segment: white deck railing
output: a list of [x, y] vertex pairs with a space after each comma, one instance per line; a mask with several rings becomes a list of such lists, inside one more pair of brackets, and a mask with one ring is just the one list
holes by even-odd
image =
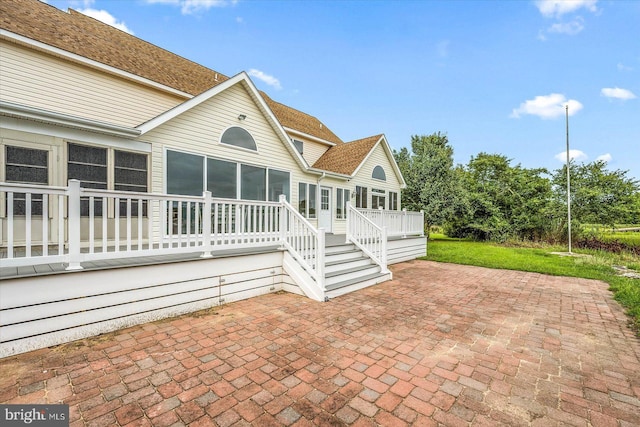
[[404, 237], [415, 235], [424, 236], [424, 214], [422, 211], [418, 212], [409, 212], [404, 209], [400, 211], [377, 209], [359, 209], [357, 210], [379, 227], [387, 227], [387, 232], [389, 237], [395, 237], [399, 236]]
[[353, 243], [368, 256], [381, 267], [381, 273], [388, 273], [387, 262], [387, 228], [378, 226], [369, 218], [352, 206], [350, 202], [347, 202], [346, 240]]
[[323, 229], [317, 229], [311, 224], [291, 205], [286, 200], [284, 196], [280, 196], [280, 201], [283, 207], [280, 229], [282, 244], [302, 266], [314, 279], [319, 287], [324, 293], [324, 275], [325, 233]]
[[67, 263], [69, 270], [80, 269], [83, 262], [99, 260], [195, 252], [201, 252], [203, 257], [210, 257], [213, 250], [279, 245], [281, 236], [280, 223], [281, 203], [224, 199], [213, 199], [208, 191], [202, 196], [181, 196], [151, 193], [140, 193], [80, 188], [79, 181], [71, 180], [68, 187], [48, 187], [31, 185], [0, 183], [0, 258], [4, 267], [16, 267], [60, 262]]

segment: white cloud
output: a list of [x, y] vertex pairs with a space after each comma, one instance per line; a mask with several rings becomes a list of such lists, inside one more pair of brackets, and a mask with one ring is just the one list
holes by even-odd
[[628, 100], [636, 98], [635, 94], [629, 90], [615, 87], [617, 88], [605, 88], [601, 89], [601, 95], [610, 98], [624, 100]]
[[144, 0], [150, 4], [167, 4], [181, 7], [181, 13], [185, 15], [198, 13], [214, 7], [223, 7], [237, 3], [237, 0]]
[[[575, 149], [571, 149], [570, 148], [569, 153], [570, 160], [575, 161], [579, 161], [586, 160], [588, 157], [583, 151]], [[559, 153], [554, 156], [554, 158], [562, 162], [566, 162], [566, 155], [567, 157], [566, 151], [562, 151], [564, 152]]]
[[560, 17], [565, 14], [577, 11], [583, 8], [591, 12], [597, 12], [597, 8], [596, 6], [597, 0], [538, 0], [534, 3], [542, 15], [546, 17]]
[[134, 35], [133, 31], [129, 29], [123, 21], [119, 21], [106, 10], [100, 10], [89, 8], [84, 9], [79, 9], [78, 12], [114, 27], [125, 32]]
[[620, 62], [617, 65], [617, 69], [620, 71], [632, 71], [633, 69], [633, 68], [624, 64]]
[[275, 77], [267, 74], [262, 71], [255, 69], [251, 69], [250, 69], [247, 74], [257, 79], [262, 81], [268, 85], [278, 90], [283, 89], [278, 79]]
[[596, 161], [603, 161], [607, 163], [611, 161], [612, 159], [612, 157], [610, 153], [606, 153], [601, 155], [596, 158]]
[[578, 17], [573, 20], [569, 22], [561, 23], [555, 23], [550, 26], [546, 31], [550, 33], [555, 33], [571, 35], [575, 35], [581, 32], [584, 28], [584, 20], [580, 17]]
[[513, 110], [510, 116], [512, 118], [519, 118], [523, 115], [532, 115], [537, 116], [543, 119], [552, 119], [565, 115], [565, 106], [569, 105], [569, 116], [574, 115], [584, 107], [578, 100], [567, 100], [565, 96], [561, 94], [553, 93], [552, 94], [543, 96], [536, 96], [533, 100], [528, 100], [523, 103], [517, 108]]

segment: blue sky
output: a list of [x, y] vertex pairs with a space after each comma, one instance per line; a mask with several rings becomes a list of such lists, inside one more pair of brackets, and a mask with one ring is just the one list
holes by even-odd
[[552, 170], [562, 166], [565, 154], [565, 105], [569, 103], [571, 155], [578, 161], [607, 160], [610, 169], [629, 170], [629, 176], [640, 179], [640, 1], [567, 0], [563, 1], [404, 1], [156, 0], [48, 0], [61, 10], [72, 8], [116, 26], [150, 42], [229, 76], [247, 70], [258, 87], [276, 100], [318, 117], [346, 142], [383, 132], [394, 150], [410, 144], [411, 135], [445, 132], [454, 148], [456, 163], [467, 163], [472, 156], [482, 152], [503, 154], [527, 168], [544, 167]]

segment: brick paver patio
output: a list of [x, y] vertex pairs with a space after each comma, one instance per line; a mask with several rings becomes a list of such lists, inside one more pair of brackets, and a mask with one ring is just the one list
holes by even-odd
[[72, 425], [138, 425], [247, 426], [311, 425], [456, 426], [472, 425], [547, 426], [640, 426], [640, 342], [628, 328], [625, 316], [603, 282], [429, 262], [415, 261], [394, 266], [395, 280], [322, 303], [285, 293], [267, 295], [188, 316], [137, 326], [91, 339], [0, 360], [0, 403], [69, 403]]

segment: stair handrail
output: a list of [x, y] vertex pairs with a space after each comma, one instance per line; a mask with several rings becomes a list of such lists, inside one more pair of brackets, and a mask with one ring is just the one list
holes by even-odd
[[381, 227], [377, 225], [351, 205], [347, 200], [346, 231], [346, 240], [357, 246], [362, 252], [373, 260], [376, 264], [380, 266], [382, 273], [388, 273], [387, 262], [387, 227]]
[[322, 292], [326, 292], [325, 285], [324, 265], [325, 253], [325, 232], [323, 228], [317, 229], [292, 206], [286, 199], [285, 195], [280, 195], [279, 201], [283, 207], [280, 218], [280, 234], [281, 244], [314, 279]]

